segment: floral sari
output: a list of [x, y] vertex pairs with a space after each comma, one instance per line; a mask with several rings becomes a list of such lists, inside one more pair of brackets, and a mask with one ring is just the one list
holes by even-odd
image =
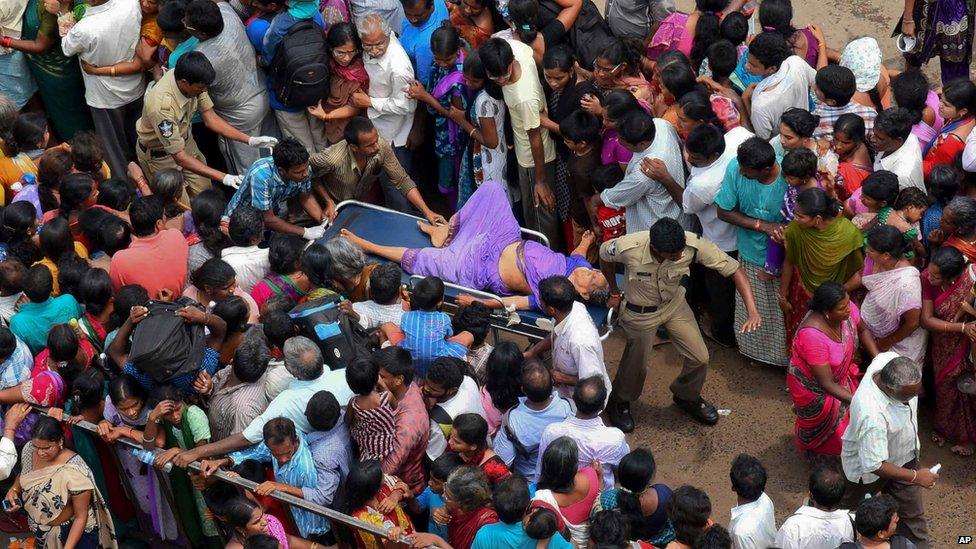
[[[921, 284], [919, 271], [912, 265], [862, 276], [862, 282], [868, 291], [862, 306], [862, 319], [875, 338], [883, 338], [895, 332], [901, 324], [901, 316], [908, 311], [921, 308]], [[926, 350], [927, 331], [919, 326], [913, 333], [893, 345], [889, 350], [911, 359], [921, 366]]]

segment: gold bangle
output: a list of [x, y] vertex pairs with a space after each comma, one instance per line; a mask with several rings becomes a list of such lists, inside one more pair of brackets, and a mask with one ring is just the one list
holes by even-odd
[[475, 128], [474, 126], [471, 131], [469, 133], [469, 137], [472, 138], [473, 138], [474, 134], [477, 130], [476, 126]]
[[117, 76], [116, 75], [116, 68], [114, 65], [110, 67], [110, 75], [113, 77]]

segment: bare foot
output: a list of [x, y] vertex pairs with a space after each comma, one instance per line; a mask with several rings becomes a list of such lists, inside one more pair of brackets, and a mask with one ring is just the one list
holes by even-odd
[[340, 235], [361, 248], [365, 253], [372, 253], [373, 244], [370, 242], [356, 235], [347, 229], [340, 229]]
[[439, 248], [443, 247], [449, 235], [449, 225], [432, 225], [423, 221], [418, 221], [417, 224], [419, 229], [430, 237], [433, 247]]
[[950, 451], [962, 457], [971, 457], [974, 453], [974, 445], [956, 445], [951, 448]]
[[939, 447], [943, 447], [944, 446], [946, 441], [945, 440], [942, 436], [937, 434], [933, 432], [931, 436], [932, 441]]

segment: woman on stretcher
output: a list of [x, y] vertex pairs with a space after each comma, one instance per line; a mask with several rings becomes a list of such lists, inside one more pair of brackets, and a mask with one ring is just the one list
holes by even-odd
[[[568, 277], [583, 300], [599, 304], [605, 304], [610, 293], [608, 283], [601, 271], [592, 267], [584, 258], [595, 237], [587, 231], [576, 249], [568, 257], [534, 241], [523, 240], [502, 184], [491, 180], [481, 185], [462, 208], [450, 220], [448, 225], [436, 226], [418, 222], [421, 231], [430, 236], [433, 246], [419, 249], [379, 245], [365, 240], [343, 228], [341, 235], [360, 246], [364, 252], [399, 262], [405, 271], [413, 275], [436, 276], [447, 282], [469, 288], [487, 291], [502, 297], [506, 309], [541, 309], [537, 285], [545, 278], [556, 275]], [[502, 308], [502, 304], [495, 300], [479, 300], [491, 308]], [[469, 296], [458, 296], [458, 304], [463, 305], [476, 299]]]

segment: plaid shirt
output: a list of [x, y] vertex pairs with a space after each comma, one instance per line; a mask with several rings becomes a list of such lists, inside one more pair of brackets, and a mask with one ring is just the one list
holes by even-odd
[[867, 136], [872, 132], [877, 111], [870, 107], [852, 102], [849, 102], [846, 106], [838, 107], [830, 106], [818, 101], [814, 110], [813, 114], [820, 117], [819, 125], [815, 130], [813, 136], [815, 139], [824, 138], [832, 138], [834, 131], [833, 127], [838, 118], [843, 114], [852, 113], [858, 115], [864, 120], [865, 126], [865, 132]]
[[240, 204], [249, 204], [258, 211], [276, 210], [278, 205], [282, 204], [295, 195], [311, 192], [311, 179], [309, 173], [302, 182], [284, 181], [271, 157], [266, 157], [258, 160], [248, 169], [240, 186], [228, 204], [224, 214], [228, 218]]

